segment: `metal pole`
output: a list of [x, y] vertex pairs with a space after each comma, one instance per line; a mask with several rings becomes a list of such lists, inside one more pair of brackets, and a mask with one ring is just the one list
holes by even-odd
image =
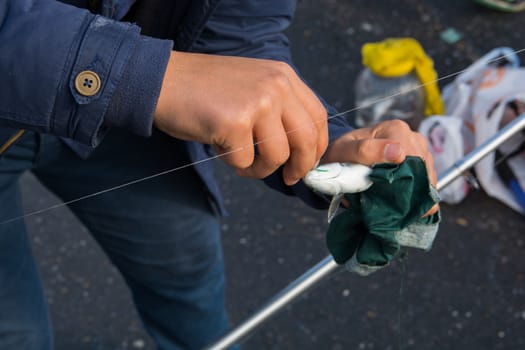
[[[219, 350], [226, 349], [234, 344], [243, 338], [280, 310], [284, 306], [293, 300], [314, 285], [329, 275], [339, 267], [330, 255], [322, 260], [290, 284], [275, 296], [263, 307], [221, 339], [207, 347], [206, 350]], [[436, 186], [438, 191], [444, 188], [483, 158], [493, 151], [503, 143], [521, 130], [525, 129], [525, 112], [499, 131], [463, 158], [455, 163], [450, 168], [440, 175]]]
[[444, 188], [460, 176], [467, 170], [475, 165], [479, 161], [493, 151], [510, 138], [517, 133], [525, 129], [525, 113], [523, 113], [479, 146], [477, 147], [471, 152], [455, 163], [442, 174], [440, 174], [436, 188], [440, 190]]
[[206, 348], [208, 350], [213, 350], [226, 349], [244, 337], [287, 304], [297, 297], [340, 266], [336, 264], [331, 256], [328, 256], [313, 267], [289, 285], [275, 296], [264, 306], [261, 309], [235, 328], [220, 340]]

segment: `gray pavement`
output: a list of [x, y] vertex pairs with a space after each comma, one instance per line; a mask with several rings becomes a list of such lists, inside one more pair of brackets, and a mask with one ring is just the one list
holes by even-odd
[[[442, 206], [443, 220], [435, 246], [427, 253], [409, 249], [406, 258], [375, 274], [365, 278], [344, 272], [336, 274], [305, 294], [258, 330], [244, 344], [244, 349], [474, 349], [525, 349], [525, 219], [482, 192], [473, 192], [458, 206]], [[517, 49], [525, 47], [525, 34], [522, 28], [525, 14], [505, 14], [478, 7], [469, 0], [444, 1], [432, 0], [369, 1], [363, 0], [303, 0], [298, 2], [297, 18], [289, 32], [296, 63], [312, 86], [341, 111], [353, 108], [353, 81], [361, 67], [359, 50], [363, 43], [391, 37], [408, 36], [418, 39], [433, 59], [440, 77], [462, 70], [476, 58], [494, 47], [507, 46]], [[28, 224], [50, 305], [58, 350], [81, 349], [154, 349], [153, 345], [141, 326], [121, 278], [86, 231], [64, 207], [28, 218]], [[271, 191], [259, 182], [238, 178], [222, 164], [217, 164], [219, 177], [231, 216], [223, 221], [224, 241], [228, 281], [227, 298], [233, 324], [240, 322], [290, 282], [327, 255], [324, 244], [325, 214], [308, 208], [299, 201]], [[56, 204], [58, 200], [42, 188], [30, 175], [24, 178], [24, 196], [28, 211]], [[441, 40], [440, 33], [451, 27], [462, 33], [462, 40], [451, 44]]]

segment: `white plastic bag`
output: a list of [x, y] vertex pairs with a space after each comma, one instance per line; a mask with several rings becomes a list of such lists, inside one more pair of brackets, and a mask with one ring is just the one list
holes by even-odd
[[[427, 118], [421, 123], [419, 130], [427, 139], [436, 163], [436, 170], [441, 173], [467, 153], [493, 135], [501, 128], [500, 122], [507, 103], [514, 100], [525, 101], [525, 69], [519, 67], [519, 59], [511, 48], [498, 48], [489, 52], [456, 77], [454, 81], [443, 88], [442, 95], [446, 110], [446, 116], [438, 116]], [[492, 154], [475, 165], [476, 174], [481, 185], [488, 194], [500, 200], [519, 212], [525, 213], [524, 209], [516, 200], [515, 196], [501, 180], [496, 170], [495, 156]], [[464, 179], [458, 179], [440, 193], [444, 201], [451, 204], [459, 203], [467, 194], [469, 188]], [[525, 155], [522, 154], [508, 161], [516, 178], [523, 188], [525, 184]], [[506, 154], [512, 151], [523, 140], [523, 135], [518, 135], [500, 147], [500, 151]]]
[[[525, 208], [522, 201], [519, 200], [520, 195], [518, 195], [511, 190], [508, 183], [504, 183], [497, 170], [496, 163], [497, 160], [494, 151], [476, 164], [475, 167], [477, 177], [481, 185], [487, 194], [503, 202], [516, 211], [525, 214]], [[511, 95], [500, 101], [498, 105], [487, 113], [482, 113], [475, 117], [475, 131], [476, 145], [480, 144], [486, 140], [499, 130], [505, 107], [508, 102], [519, 100], [525, 103], [525, 87], [523, 92]], [[525, 152], [523, 152], [507, 160], [508, 165], [521, 190], [525, 188]], [[498, 150], [503, 155], [509, 154], [518, 148], [525, 140], [525, 134], [518, 133], [501, 145]], [[525, 83], [525, 70], [520, 70], [520, 72], [513, 72], [510, 74], [511, 81], [520, 77], [522, 86]]]
[[[463, 119], [453, 116], [433, 116], [423, 120], [419, 127], [419, 132], [423, 134], [427, 139], [432, 154], [434, 159], [434, 164], [438, 173], [441, 173], [450, 167], [466, 153], [464, 142], [465, 137], [469, 137], [469, 133], [465, 129]], [[459, 177], [446, 187], [440, 191], [440, 196], [443, 201], [450, 204], [456, 204], [462, 201], [469, 191], [469, 186], [463, 177]]]

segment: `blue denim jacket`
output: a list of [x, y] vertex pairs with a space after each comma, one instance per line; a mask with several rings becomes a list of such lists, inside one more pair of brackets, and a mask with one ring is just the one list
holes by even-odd
[[[2, 0], [0, 4], [0, 110], [0, 144], [16, 130], [22, 128], [37, 132], [53, 134], [63, 138], [80, 156], [87, 157], [92, 149], [101, 141], [106, 130], [113, 127], [124, 128], [136, 134], [147, 137], [151, 135], [154, 111], [170, 51], [175, 50], [275, 59], [292, 63], [288, 41], [283, 32], [289, 25], [295, 9], [295, 0], [192, 0], [176, 37], [166, 40], [141, 35], [139, 26], [121, 21], [135, 0], [102, 0], [101, 14], [93, 14], [87, 10], [52, 0]], [[287, 194], [298, 195], [313, 206], [324, 207], [325, 203], [311, 192], [301, 183], [292, 187], [286, 187], [278, 173], [264, 180], [271, 186]], [[80, 94], [75, 87], [75, 78], [83, 71], [95, 71], [100, 78], [101, 89], [91, 97]], [[222, 210], [222, 203], [209, 161], [194, 166]], [[208, 146], [192, 142], [186, 142], [192, 161], [207, 159], [211, 154]], [[329, 128], [331, 141], [350, 129], [343, 117], [330, 119]]]

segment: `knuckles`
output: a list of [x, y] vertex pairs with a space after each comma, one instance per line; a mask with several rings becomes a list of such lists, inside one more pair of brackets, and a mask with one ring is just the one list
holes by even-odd
[[407, 135], [413, 133], [409, 126], [405, 121], [398, 119], [394, 119], [392, 120], [388, 120], [381, 123], [376, 126], [376, 128], [379, 132], [384, 133], [394, 133], [403, 135]]
[[257, 98], [254, 102], [251, 112], [252, 114], [265, 116], [270, 115], [273, 111], [277, 102], [275, 97], [275, 93], [268, 90], [264, 90], [257, 94]]
[[358, 142], [356, 155], [358, 160], [359, 159], [365, 160], [369, 158], [370, 158], [371, 153], [370, 152], [372, 148], [373, 150], [374, 144], [374, 139], [363, 139]]
[[318, 146], [319, 141], [317, 128], [312, 124], [308, 125], [304, 125], [303, 135], [303, 141], [305, 145], [305, 149], [306, 148], [310, 150], [316, 150]]

